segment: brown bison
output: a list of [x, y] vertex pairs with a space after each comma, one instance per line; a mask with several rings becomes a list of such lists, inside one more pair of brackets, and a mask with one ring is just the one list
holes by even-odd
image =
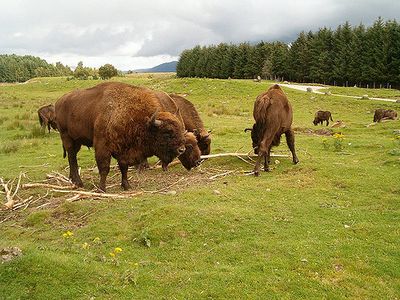
[[[200, 158], [201, 152], [199, 148], [198, 141], [195, 135], [186, 128], [184, 129], [188, 130], [185, 133], [185, 152], [178, 157], [184, 167], [188, 170], [192, 168], [197, 166], [200, 162]], [[179, 119], [185, 128], [185, 123], [182, 117], [182, 110], [178, 107], [176, 103], [167, 93], [163, 92], [155, 92], [156, 97], [160, 102], [160, 104], [164, 111], [175, 113], [179, 116]], [[167, 170], [167, 164], [164, 162], [162, 162], [163, 170]], [[143, 162], [145, 166], [148, 162]]]
[[296, 155], [295, 150], [294, 132], [291, 128], [292, 120], [292, 108], [286, 96], [280, 86], [276, 84], [257, 97], [254, 105], [253, 114], [255, 121], [252, 129], [248, 128], [244, 131], [250, 130], [251, 134], [254, 151], [258, 156], [254, 170], [255, 177], [259, 175], [261, 159], [264, 158], [264, 170], [269, 172], [270, 154], [271, 147], [280, 145], [281, 134], [285, 133], [287, 144], [292, 153], [293, 163], [297, 164], [299, 161]]
[[397, 112], [394, 110], [389, 109], [389, 110], [382, 109], [378, 109], [376, 110], [375, 110], [373, 122], [379, 122], [382, 120], [390, 119], [394, 120], [397, 119]]
[[70, 170], [70, 177], [73, 183], [80, 187], [84, 186], [78, 173], [77, 154], [82, 144], [95, 149], [95, 157], [100, 176], [99, 190], [106, 191], [106, 175], [109, 173], [111, 156], [117, 160], [122, 177], [121, 186], [125, 191], [130, 188], [127, 176], [128, 166], [138, 164], [148, 157], [156, 155], [165, 163], [169, 163], [185, 151], [185, 142], [184, 129], [178, 117], [172, 113], [163, 111], [155, 93], [147, 89], [117, 82], [107, 82], [88, 89], [73, 91], [60, 98], [55, 105], [57, 123], [63, 145], [64, 150], [68, 155]]
[[49, 134], [50, 132], [50, 128], [52, 128], [57, 131], [57, 126], [55, 118], [55, 108], [53, 104], [49, 104], [38, 109], [38, 114], [40, 125], [43, 129], [47, 126], [48, 130]]
[[197, 139], [200, 150], [202, 155], [206, 155], [210, 154], [211, 139], [210, 132], [206, 130], [202, 121], [194, 105], [190, 101], [183, 97], [175, 94], [168, 94], [173, 99], [177, 106], [180, 110], [186, 130], [194, 133]]
[[326, 121], [326, 126], [330, 125], [329, 124], [329, 118], [332, 122], [333, 120], [331, 114], [331, 112], [327, 111], [317, 111], [315, 114], [315, 119], [314, 117], [313, 123], [314, 125], [318, 125], [320, 122], [322, 126], [323, 125], [323, 121]]

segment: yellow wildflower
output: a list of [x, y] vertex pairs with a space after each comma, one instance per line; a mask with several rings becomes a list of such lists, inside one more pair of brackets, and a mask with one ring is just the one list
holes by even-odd
[[332, 136], [334, 136], [334, 138], [339, 139], [344, 137], [345, 136], [341, 133], [336, 133]]
[[69, 231], [65, 231], [67, 232], [63, 233], [63, 237], [66, 238], [68, 238], [74, 235], [73, 232]]
[[82, 249], [88, 250], [86, 249], [88, 249], [90, 245], [86, 242], [82, 244]]
[[122, 252], [122, 248], [118, 247], [117, 246], [114, 250], [115, 254], [116, 253]]
[[101, 241], [99, 237], [95, 237], [93, 240], [93, 242], [98, 244], [98, 243], [102, 242]]
[[114, 252], [110, 252], [109, 255], [114, 258], [116, 255]]

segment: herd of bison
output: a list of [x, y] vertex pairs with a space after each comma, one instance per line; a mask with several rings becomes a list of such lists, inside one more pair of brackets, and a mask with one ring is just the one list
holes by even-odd
[[[161, 160], [163, 170], [167, 170], [167, 165], [177, 157], [188, 171], [200, 163], [201, 156], [210, 154], [211, 134], [206, 129], [193, 104], [188, 100], [178, 95], [162, 92], [118, 82], [107, 82], [88, 89], [76, 90], [62, 96], [55, 104], [42, 107], [38, 110], [39, 120], [42, 127], [52, 128], [59, 131], [64, 151], [64, 157], [68, 157], [71, 181], [78, 187], [84, 187], [78, 171], [77, 155], [82, 145], [94, 148], [96, 161], [100, 176], [99, 190], [106, 191], [106, 178], [109, 172], [111, 156], [116, 159], [122, 176], [121, 185], [125, 191], [130, 188], [127, 175], [128, 167], [134, 165], [140, 168], [148, 167], [147, 158], [155, 155]], [[270, 154], [271, 147], [279, 145], [282, 133], [284, 134], [295, 164], [299, 162], [295, 150], [294, 132], [291, 127], [293, 115], [291, 105], [282, 89], [276, 84], [258, 96], [254, 104], [253, 115], [255, 122], [252, 128], [244, 129], [251, 132], [252, 145], [257, 158], [253, 172], [258, 177], [260, 170], [260, 164], [264, 159], [264, 170], [269, 172]], [[376, 109], [373, 121], [378, 122], [385, 119], [397, 119], [397, 112], [393, 110]], [[314, 125], [333, 120], [330, 111], [317, 111], [313, 121]]]

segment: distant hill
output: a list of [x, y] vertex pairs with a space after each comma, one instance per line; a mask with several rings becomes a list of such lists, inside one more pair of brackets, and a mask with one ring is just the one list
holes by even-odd
[[178, 61], [173, 61], [165, 63], [164, 63], [151, 68], [145, 69], [139, 69], [133, 71], [137, 72], [149, 73], [166, 72], [176, 72], [176, 68]]

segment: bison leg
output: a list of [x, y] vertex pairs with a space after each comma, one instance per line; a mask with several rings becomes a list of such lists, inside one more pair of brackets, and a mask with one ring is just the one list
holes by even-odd
[[[121, 186], [125, 191], [130, 189], [131, 187], [128, 181], [127, 173], [128, 169], [128, 165], [120, 162], [118, 162], [119, 167], [121, 174]], [[140, 163], [143, 164], [143, 163], [144, 162]]]
[[268, 154], [270, 147], [271, 149], [271, 145], [273, 138], [273, 136], [265, 139], [260, 143], [258, 155], [254, 169], [254, 174], [255, 176], [259, 176], [261, 160], [264, 158], [264, 167], [265, 169], [269, 169], [268, 162]]
[[70, 172], [69, 177], [74, 184], [78, 187], [83, 187], [83, 184], [79, 174], [78, 168], [77, 157], [77, 153], [79, 152], [81, 145], [77, 143], [76, 143], [69, 138], [64, 136], [63, 141], [63, 145], [68, 155], [68, 159], [70, 168]]
[[299, 160], [296, 154], [295, 149], [295, 142], [293, 129], [292, 131], [291, 129], [285, 132], [285, 133], [287, 144], [292, 154], [293, 159], [293, 163], [296, 164], [300, 161]]
[[106, 155], [108, 154], [96, 150], [95, 156], [97, 165], [99, 171], [100, 179], [99, 186], [99, 190], [100, 190], [104, 192], [106, 191], [106, 178], [109, 172], [110, 168], [111, 155]]
[[329, 124], [329, 119], [327, 119], [326, 122], [326, 126], [330, 125]]
[[264, 158], [264, 170], [265, 172], [269, 172], [270, 170], [269, 165], [271, 162], [270, 157], [270, 153], [272, 146], [273, 145], [271, 145], [268, 150], [267, 154]]

